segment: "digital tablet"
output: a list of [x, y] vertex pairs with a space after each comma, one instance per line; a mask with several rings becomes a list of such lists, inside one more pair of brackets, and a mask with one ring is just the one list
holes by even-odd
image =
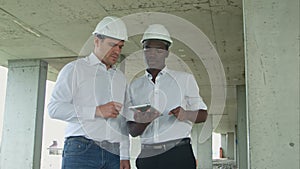
[[139, 111], [141, 112], [145, 112], [150, 109], [150, 112], [158, 112], [159, 114], [163, 114], [157, 110], [157, 109], [153, 107], [149, 104], [141, 104], [143, 105], [130, 106], [129, 109], [133, 110], [135, 112], [139, 112]]

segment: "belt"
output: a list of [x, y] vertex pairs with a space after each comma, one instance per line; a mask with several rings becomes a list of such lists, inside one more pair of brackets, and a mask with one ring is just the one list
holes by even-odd
[[85, 143], [93, 143], [102, 148], [109, 151], [114, 153], [117, 154], [119, 153], [115, 152], [119, 150], [119, 143], [110, 143], [110, 142], [106, 140], [102, 141], [97, 141], [90, 139], [85, 138], [87, 137], [81, 136], [71, 136], [66, 139], [67, 140], [71, 140], [75, 139]]
[[111, 143], [105, 140], [100, 142], [98, 141], [94, 141], [94, 143], [102, 148], [109, 149], [119, 149], [119, 143]]
[[174, 140], [161, 143], [149, 144], [143, 144], [141, 145], [141, 149], [145, 149], [160, 150], [168, 150], [174, 147], [176, 147], [184, 145], [190, 144], [190, 138], [184, 138], [182, 139]]

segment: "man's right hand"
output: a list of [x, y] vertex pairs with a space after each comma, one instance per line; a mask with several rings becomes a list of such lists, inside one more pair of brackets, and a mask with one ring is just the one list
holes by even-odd
[[116, 118], [119, 114], [120, 109], [121, 111], [122, 105], [123, 104], [116, 102], [112, 101], [107, 103], [103, 105], [101, 105], [96, 107], [96, 114], [95, 112], [96, 117], [109, 118]]
[[148, 110], [144, 112], [138, 111], [134, 112], [134, 116], [135, 122], [140, 123], [149, 123], [153, 121], [155, 119], [160, 116], [160, 113], [156, 111], [154, 111], [154, 112], [150, 110], [151, 108], [149, 109]]

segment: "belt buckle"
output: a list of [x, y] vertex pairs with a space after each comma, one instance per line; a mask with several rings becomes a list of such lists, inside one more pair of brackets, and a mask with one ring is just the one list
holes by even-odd
[[108, 144], [109, 146], [108, 141], [104, 140], [106, 141], [94, 141], [96, 144], [97, 145], [102, 148], [109, 148], [107, 146]]
[[164, 144], [160, 145], [155, 145], [151, 147], [154, 149], [162, 149], [166, 150], [166, 145]]
[[100, 142], [100, 147], [105, 147], [108, 148], [106, 147], [111, 144], [108, 144], [109, 142], [105, 140]]

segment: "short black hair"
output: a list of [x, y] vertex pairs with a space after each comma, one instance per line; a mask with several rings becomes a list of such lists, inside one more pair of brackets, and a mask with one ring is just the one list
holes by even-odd
[[102, 40], [103, 39], [107, 38], [107, 36], [100, 34], [96, 34], [97, 37]]

